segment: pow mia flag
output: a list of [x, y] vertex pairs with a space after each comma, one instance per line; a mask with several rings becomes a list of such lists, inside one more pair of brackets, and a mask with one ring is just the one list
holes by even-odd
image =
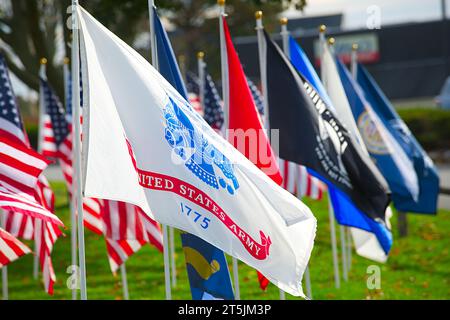
[[285, 160], [294, 162], [305, 166], [313, 171], [323, 180], [344, 192], [357, 207], [371, 218], [377, 220], [385, 221], [385, 212], [390, 200], [390, 192], [386, 182], [376, 169], [370, 158], [363, 153], [334, 114], [324, 102], [314, 88], [297, 72], [278, 46], [271, 40], [266, 32], [265, 37], [267, 44], [267, 78], [269, 113], [270, 128], [279, 130], [279, 156]]

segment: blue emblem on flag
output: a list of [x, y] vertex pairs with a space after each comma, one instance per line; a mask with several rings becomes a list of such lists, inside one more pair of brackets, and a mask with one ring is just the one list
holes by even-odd
[[200, 133], [197, 132], [189, 119], [177, 104], [169, 97], [169, 102], [164, 109], [164, 115], [166, 122], [165, 135], [165, 139], [173, 149], [176, 155], [184, 161], [186, 167], [201, 180], [214, 188], [219, 189], [219, 187], [226, 189], [232, 196], [239, 187], [239, 184], [235, 176], [232, 163], [212, 144]]

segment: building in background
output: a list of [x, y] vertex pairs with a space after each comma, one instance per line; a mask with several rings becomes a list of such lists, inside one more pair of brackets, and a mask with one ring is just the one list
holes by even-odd
[[[291, 33], [301, 45], [311, 60], [315, 62], [315, 67], [319, 69], [318, 52], [318, 25], [327, 24], [327, 36], [336, 38], [335, 49], [344, 61], [349, 62], [352, 43], [358, 43], [359, 47], [358, 60], [364, 64], [389, 98], [396, 100], [426, 98], [431, 98], [439, 94], [440, 90], [446, 79], [450, 74], [450, 23], [447, 19], [415, 23], [407, 23], [385, 26], [380, 29], [343, 30], [342, 25], [342, 15], [331, 15], [318, 17], [294, 19], [289, 20], [288, 26]], [[257, 40], [255, 36], [236, 38], [235, 42], [247, 75], [252, 78], [259, 79], [259, 71], [258, 60], [254, 58], [257, 53]], [[273, 37], [280, 43], [281, 39], [278, 34]]]

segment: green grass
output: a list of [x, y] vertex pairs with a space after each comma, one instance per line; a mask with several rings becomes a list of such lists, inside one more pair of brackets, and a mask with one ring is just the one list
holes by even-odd
[[[352, 267], [349, 282], [343, 282], [340, 289], [334, 288], [327, 207], [327, 201], [306, 201], [318, 219], [318, 231], [310, 264], [313, 295], [313, 299], [450, 299], [450, 264], [449, 249], [450, 211], [440, 211], [438, 216], [416, 215], [409, 215], [409, 237], [401, 239], [396, 238], [396, 218], [392, 219], [395, 240], [389, 260], [386, 264], [378, 264], [357, 256], [353, 253]], [[66, 269], [70, 264], [70, 230], [66, 229], [66, 238], [59, 239], [56, 243], [52, 256], [57, 279], [54, 289], [54, 296], [49, 296], [44, 292], [41, 280], [34, 280], [32, 276], [32, 256], [28, 255], [11, 264], [8, 269], [10, 299], [71, 299], [71, 292], [66, 286], [67, 277]], [[145, 246], [127, 262], [129, 290], [131, 299], [164, 299], [163, 255], [150, 246]], [[121, 275], [113, 276], [110, 271], [107, 259], [105, 243], [102, 238], [87, 230], [85, 234], [86, 250], [88, 299], [122, 299]], [[270, 285], [267, 291], [263, 292], [259, 289], [256, 272], [240, 262], [239, 269], [241, 296], [244, 299], [278, 299], [279, 291], [274, 285]], [[191, 299], [179, 236], [176, 236], [177, 285], [172, 291], [174, 299]], [[52, 183], [57, 199], [56, 214], [69, 226], [69, 211], [64, 183]], [[368, 290], [366, 284], [368, 265], [379, 265], [381, 269], [381, 290]], [[296, 299], [288, 295], [287, 299]]]

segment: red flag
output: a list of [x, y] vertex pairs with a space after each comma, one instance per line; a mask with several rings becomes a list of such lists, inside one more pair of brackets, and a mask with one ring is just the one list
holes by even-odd
[[[263, 125], [257, 109], [237, 53], [232, 42], [228, 27], [225, 18], [223, 18], [224, 31], [226, 42], [229, 77], [229, 130], [229, 142], [232, 144], [243, 154], [275, 182], [281, 186], [282, 178], [277, 163], [268, 139], [263, 129]], [[270, 281], [258, 271], [258, 278], [261, 289], [265, 290]]]
[[229, 80], [229, 94], [230, 98], [229, 115], [229, 130], [230, 128], [229, 141], [251, 161], [274, 181], [280, 185], [283, 180], [279, 171], [276, 158], [272, 150], [268, 139], [263, 129], [263, 125], [256, 107], [244, 73], [236, 51], [233, 45], [227, 24], [225, 19], [223, 19], [226, 42], [228, 60]]

